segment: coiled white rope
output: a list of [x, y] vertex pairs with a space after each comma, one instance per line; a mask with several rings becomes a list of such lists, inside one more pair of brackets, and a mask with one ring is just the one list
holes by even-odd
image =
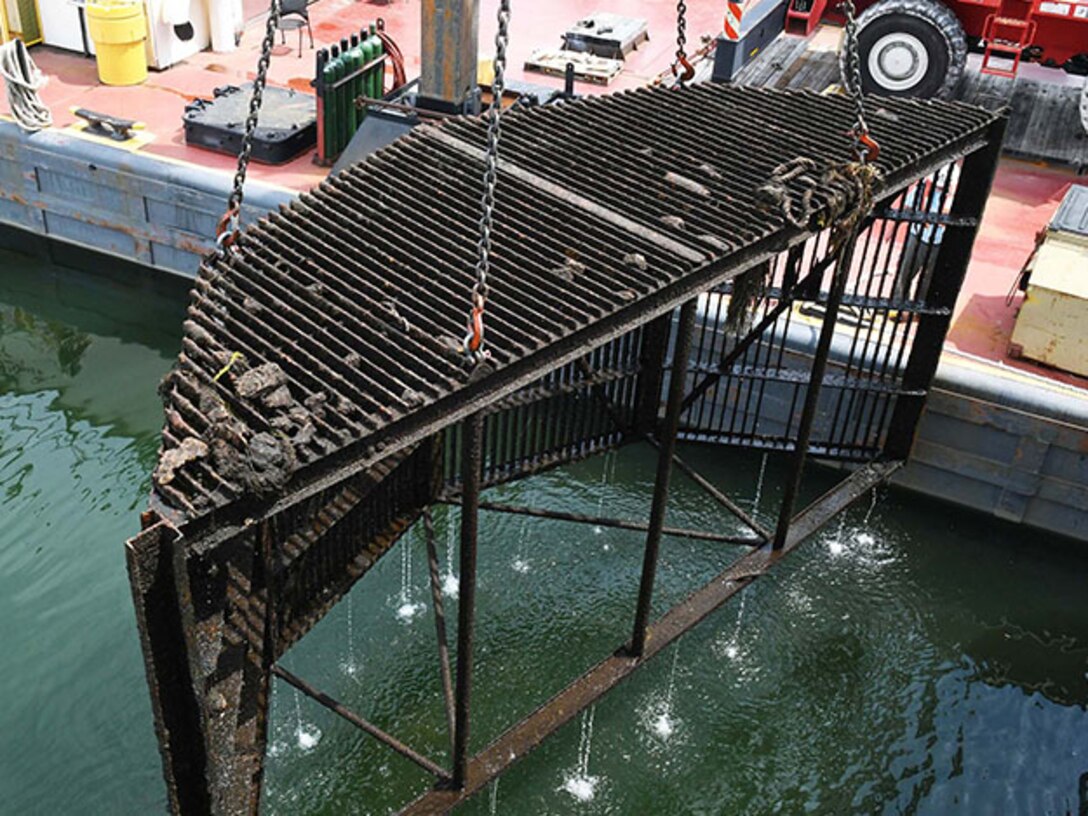
[[38, 92], [46, 84], [47, 80], [30, 57], [23, 42], [19, 39], [0, 45], [0, 74], [4, 78], [10, 110], [18, 125], [27, 132], [34, 132], [53, 125], [53, 121], [50, 109], [40, 99]]

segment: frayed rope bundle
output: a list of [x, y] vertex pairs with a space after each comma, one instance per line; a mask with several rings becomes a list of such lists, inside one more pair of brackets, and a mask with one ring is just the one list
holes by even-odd
[[38, 92], [48, 81], [31, 59], [23, 42], [16, 39], [0, 46], [0, 74], [4, 78], [10, 110], [18, 125], [27, 132], [34, 132], [52, 125], [53, 121], [49, 108], [41, 101]]

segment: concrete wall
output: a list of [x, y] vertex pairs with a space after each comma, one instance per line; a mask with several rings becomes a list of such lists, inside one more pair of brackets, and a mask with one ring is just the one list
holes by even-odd
[[[233, 177], [228, 173], [205, 169], [112, 147], [63, 131], [44, 131], [27, 136], [11, 122], [0, 122], [0, 223], [114, 256], [157, 270], [192, 277], [202, 255], [212, 247], [217, 220], [223, 212]], [[247, 181], [243, 221], [253, 220], [294, 197], [290, 191]]]

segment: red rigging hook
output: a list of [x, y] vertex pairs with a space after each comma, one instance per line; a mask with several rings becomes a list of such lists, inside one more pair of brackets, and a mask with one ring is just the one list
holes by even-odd
[[680, 55], [676, 60], [671, 67], [673, 75], [682, 83], [690, 81], [695, 76], [695, 69], [685, 55]]
[[871, 163], [876, 161], [880, 153], [880, 145], [872, 138], [868, 132], [864, 132], [857, 134], [855, 130], [851, 135], [855, 135], [859, 143], [865, 148], [867, 152], [865, 160]]
[[221, 246], [230, 246], [235, 240], [240, 212], [240, 208], [236, 203], [229, 207], [218, 221], [216, 231], [216, 243]]
[[466, 353], [475, 356], [480, 354], [483, 346], [484, 334], [484, 309], [485, 303], [484, 298], [477, 295], [474, 300], [468, 323], [468, 331], [464, 340], [464, 346]]

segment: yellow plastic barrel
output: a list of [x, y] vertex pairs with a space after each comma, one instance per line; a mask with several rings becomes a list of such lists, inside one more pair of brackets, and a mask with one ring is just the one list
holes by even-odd
[[143, 4], [129, 0], [94, 0], [85, 6], [89, 34], [95, 45], [98, 74], [101, 82], [108, 85], [124, 86], [141, 84], [147, 77], [147, 65], [145, 49], [147, 27]]

